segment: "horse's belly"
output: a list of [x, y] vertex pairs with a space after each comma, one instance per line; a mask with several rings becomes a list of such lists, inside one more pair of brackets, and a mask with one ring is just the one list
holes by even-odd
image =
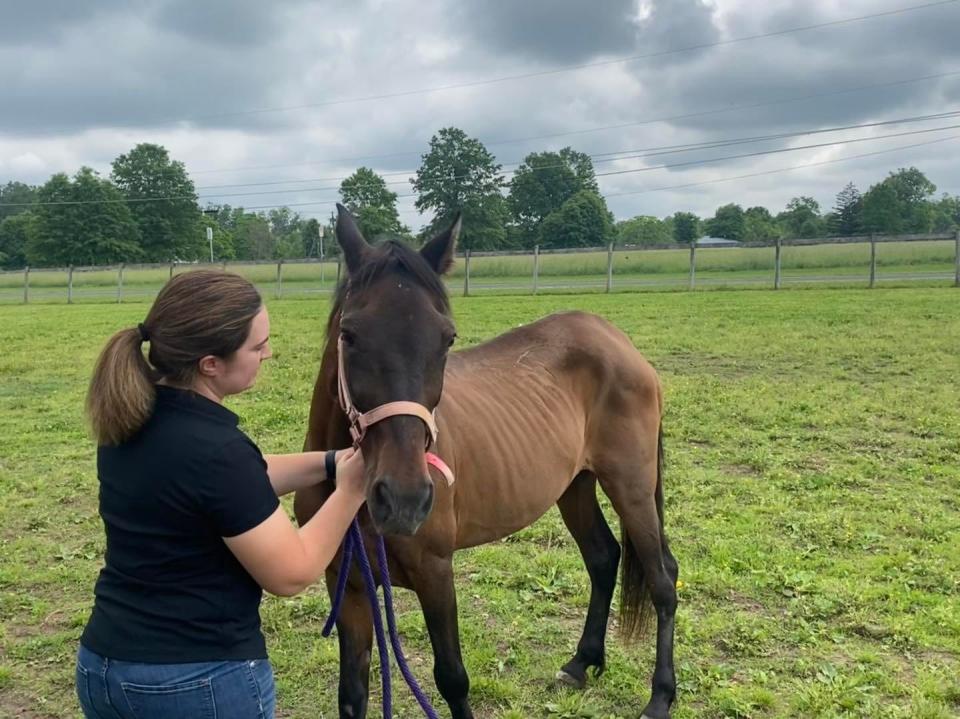
[[455, 504], [458, 547], [473, 546], [501, 538], [532, 524], [554, 505], [583, 466], [586, 437], [586, 409], [582, 394], [571, 380], [546, 370], [533, 371], [519, 364], [501, 372], [474, 372], [467, 387], [464, 380], [450, 387], [439, 408], [449, 432], [441, 435], [441, 446], [447, 440], [450, 444], [458, 472]]
[[457, 547], [463, 548], [495, 541], [518, 531], [532, 524], [555, 505], [581, 467], [576, 452], [568, 452], [566, 457], [554, 454], [547, 460], [525, 464], [513, 464], [509, 469], [492, 467], [487, 471], [473, 471], [457, 480], [462, 483], [457, 488]]

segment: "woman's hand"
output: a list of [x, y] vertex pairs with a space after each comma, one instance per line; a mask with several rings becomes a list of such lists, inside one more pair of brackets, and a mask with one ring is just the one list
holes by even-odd
[[340, 450], [336, 452], [336, 461], [337, 469], [336, 484], [337, 488], [354, 497], [359, 498], [365, 497], [366, 492], [363, 457], [361, 450], [350, 449]]

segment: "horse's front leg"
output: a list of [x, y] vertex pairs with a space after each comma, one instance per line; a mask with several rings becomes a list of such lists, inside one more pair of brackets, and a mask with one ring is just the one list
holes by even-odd
[[[348, 584], [336, 624], [339, 647], [340, 666], [339, 685], [339, 715], [341, 719], [364, 719], [367, 711], [369, 691], [369, 672], [371, 659], [372, 637], [372, 614], [366, 594], [360, 588], [355, 588]], [[336, 585], [336, 574], [332, 582], [328, 579], [328, 588]]]
[[434, 652], [434, 676], [438, 689], [449, 706], [453, 719], [474, 719], [468, 702], [469, 679], [462, 659], [458, 626], [456, 595], [453, 578], [452, 562], [450, 557], [425, 557], [418, 568], [416, 576], [411, 578], [422, 609]]

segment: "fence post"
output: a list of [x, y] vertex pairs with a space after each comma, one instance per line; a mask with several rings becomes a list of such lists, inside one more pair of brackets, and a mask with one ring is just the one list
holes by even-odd
[[73, 274], [74, 270], [73, 265], [70, 265], [68, 269], [68, 283], [67, 300], [68, 304], [72, 304], [73, 298]]
[[874, 288], [876, 280], [876, 241], [875, 234], [871, 233], [870, 238], [870, 265], [869, 288]]
[[534, 256], [533, 279], [533, 293], [535, 296], [538, 292], [539, 268], [539, 261], [540, 257], [539, 252], [539, 243], [534, 248]]
[[339, 286], [341, 275], [341, 259], [338, 258], [337, 263], [336, 281]]
[[776, 237], [775, 254], [775, 281], [774, 285], [776, 290], [781, 289], [781, 263], [782, 241], [780, 237]]
[[29, 278], [30, 270], [29, 266], [25, 266], [24, 271], [24, 293], [23, 298], [24, 304], [27, 304], [29, 301]]
[[470, 284], [470, 267], [471, 251], [468, 247], [465, 252], [465, 268], [464, 283], [463, 296], [465, 297], [469, 296]]
[[225, 259], [223, 260], [222, 261], [222, 271], [225, 272], [227, 271], [227, 260]]
[[118, 304], [122, 303], [123, 291], [123, 282], [125, 263], [120, 263], [118, 271], [118, 281], [117, 300]]
[[168, 279], [172, 278], [174, 273], [175, 264], [174, 260], [170, 262], [169, 270], [169, 274]]
[[277, 264], [276, 294], [276, 297], [279, 299], [282, 295], [282, 271], [283, 261], [284, 260], [280, 259]]
[[692, 239], [690, 249], [690, 264], [689, 285], [689, 289], [692, 290], [695, 288], [695, 259], [696, 239]]
[[610, 293], [612, 291], [613, 277], [613, 250], [614, 246], [611, 242], [608, 246], [607, 261], [607, 270], [606, 293]]
[[960, 229], [955, 231], [955, 287], [960, 287]]

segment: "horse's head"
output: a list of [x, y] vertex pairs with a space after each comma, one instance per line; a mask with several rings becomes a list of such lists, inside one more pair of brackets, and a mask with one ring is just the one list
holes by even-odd
[[[414, 402], [432, 411], [440, 401], [447, 355], [456, 335], [446, 292], [440, 277], [452, 265], [454, 248], [461, 221], [457, 218], [450, 229], [434, 237], [418, 252], [395, 240], [374, 247], [367, 243], [349, 212], [339, 204], [336, 234], [349, 273], [339, 288], [335, 312], [339, 309], [339, 337], [348, 395], [357, 409], [364, 413], [391, 402]], [[427, 422], [416, 416], [400, 414], [378, 421], [367, 429], [361, 442], [366, 470], [368, 507], [376, 529], [383, 534], [414, 534], [428, 515], [433, 505], [434, 487], [426, 466], [425, 449], [431, 440]]]

